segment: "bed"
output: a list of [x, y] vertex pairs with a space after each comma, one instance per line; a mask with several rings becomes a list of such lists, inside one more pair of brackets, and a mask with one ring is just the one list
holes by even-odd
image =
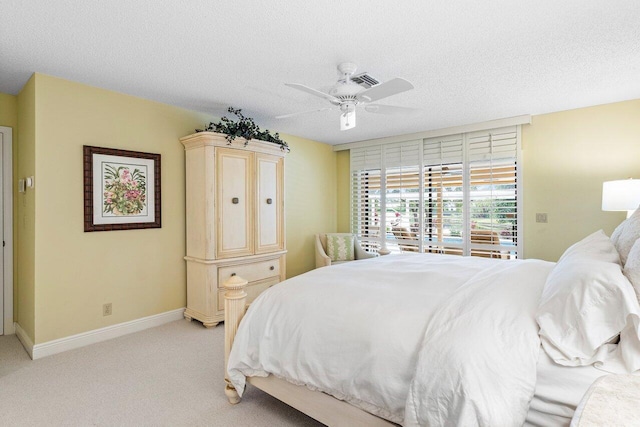
[[227, 395], [231, 403], [238, 403], [248, 382], [328, 425], [568, 425], [582, 396], [595, 379], [610, 373], [638, 373], [640, 369], [640, 307], [632, 279], [636, 256], [640, 261], [640, 244], [628, 246], [623, 260], [616, 242], [599, 231], [570, 247], [558, 263], [535, 260], [508, 260], [428, 254], [391, 255], [318, 269], [282, 282], [260, 295], [245, 313], [244, 281], [236, 276], [226, 283], [225, 319]]

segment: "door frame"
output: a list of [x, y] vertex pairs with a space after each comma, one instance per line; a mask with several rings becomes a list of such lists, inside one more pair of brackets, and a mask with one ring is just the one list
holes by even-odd
[[2, 251], [3, 261], [3, 278], [2, 276], [4, 303], [3, 314], [3, 335], [15, 334], [15, 328], [13, 316], [13, 307], [14, 303], [13, 296], [13, 193], [12, 141], [13, 143], [12, 128], [8, 127], [0, 126], [0, 131], [3, 135], [2, 142], [2, 186], [3, 208], [3, 224], [4, 246]]

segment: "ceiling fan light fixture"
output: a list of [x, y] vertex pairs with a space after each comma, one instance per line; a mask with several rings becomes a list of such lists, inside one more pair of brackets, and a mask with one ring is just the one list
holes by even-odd
[[354, 103], [345, 103], [340, 106], [341, 111], [340, 120], [340, 130], [342, 131], [351, 129], [356, 127], [356, 112]]
[[341, 131], [348, 130], [356, 127], [356, 116], [355, 111], [350, 111], [352, 112], [341, 113], [340, 118], [340, 129]]

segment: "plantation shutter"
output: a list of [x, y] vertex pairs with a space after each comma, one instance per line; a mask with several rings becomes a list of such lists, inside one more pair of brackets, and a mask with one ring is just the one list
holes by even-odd
[[517, 127], [512, 127], [472, 133], [467, 135], [469, 168], [469, 191], [470, 255], [499, 258], [517, 256], [517, 212], [518, 208], [517, 197], [517, 160], [518, 146]]
[[423, 198], [421, 194], [420, 177], [420, 166], [421, 140], [385, 145], [384, 168], [386, 185], [384, 194], [386, 203], [385, 228], [388, 248], [392, 250], [400, 249], [404, 251], [417, 252], [421, 249], [419, 237], [422, 221], [421, 215], [422, 211], [421, 206]]
[[351, 228], [367, 250], [377, 250], [382, 243], [392, 252], [425, 252], [515, 259], [522, 244], [518, 235], [519, 197], [518, 189], [519, 127], [513, 126], [504, 128], [351, 149]]
[[462, 134], [458, 134], [437, 138], [425, 139], [423, 143], [423, 176], [425, 197], [424, 202], [424, 216], [425, 252], [455, 254], [462, 255], [463, 248], [462, 233], [464, 220], [463, 213], [463, 158], [464, 138]]
[[351, 232], [357, 235], [362, 247], [367, 250], [372, 251], [379, 249], [380, 229], [380, 194], [382, 159], [382, 149], [379, 145], [355, 149], [352, 149], [350, 155], [351, 167]]

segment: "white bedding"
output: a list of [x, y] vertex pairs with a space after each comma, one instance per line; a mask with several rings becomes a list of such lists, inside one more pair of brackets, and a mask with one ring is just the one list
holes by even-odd
[[545, 279], [554, 264], [538, 260], [502, 261], [480, 258], [421, 254], [382, 257], [319, 269], [277, 284], [254, 301], [240, 325], [229, 360], [229, 377], [240, 394], [244, 388], [245, 377], [274, 375], [315, 390], [321, 390], [392, 421], [408, 425], [440, 424], [443, 419], [452, 424], [465, 424], [522, 425], [535, 387], [537, 358], [540, 345], [534, 315]]
[[536, 367], [540, 345], [535, 315], [545, 280], [553, 265], [536, 259], [516, 262], [498, 262], [490, 269], [471, 278], [437, 310], [428, 325], [406, 404], [405, 425], [519, 426], [524, 423], [530, 401], [534, 393], [536, 378]]

